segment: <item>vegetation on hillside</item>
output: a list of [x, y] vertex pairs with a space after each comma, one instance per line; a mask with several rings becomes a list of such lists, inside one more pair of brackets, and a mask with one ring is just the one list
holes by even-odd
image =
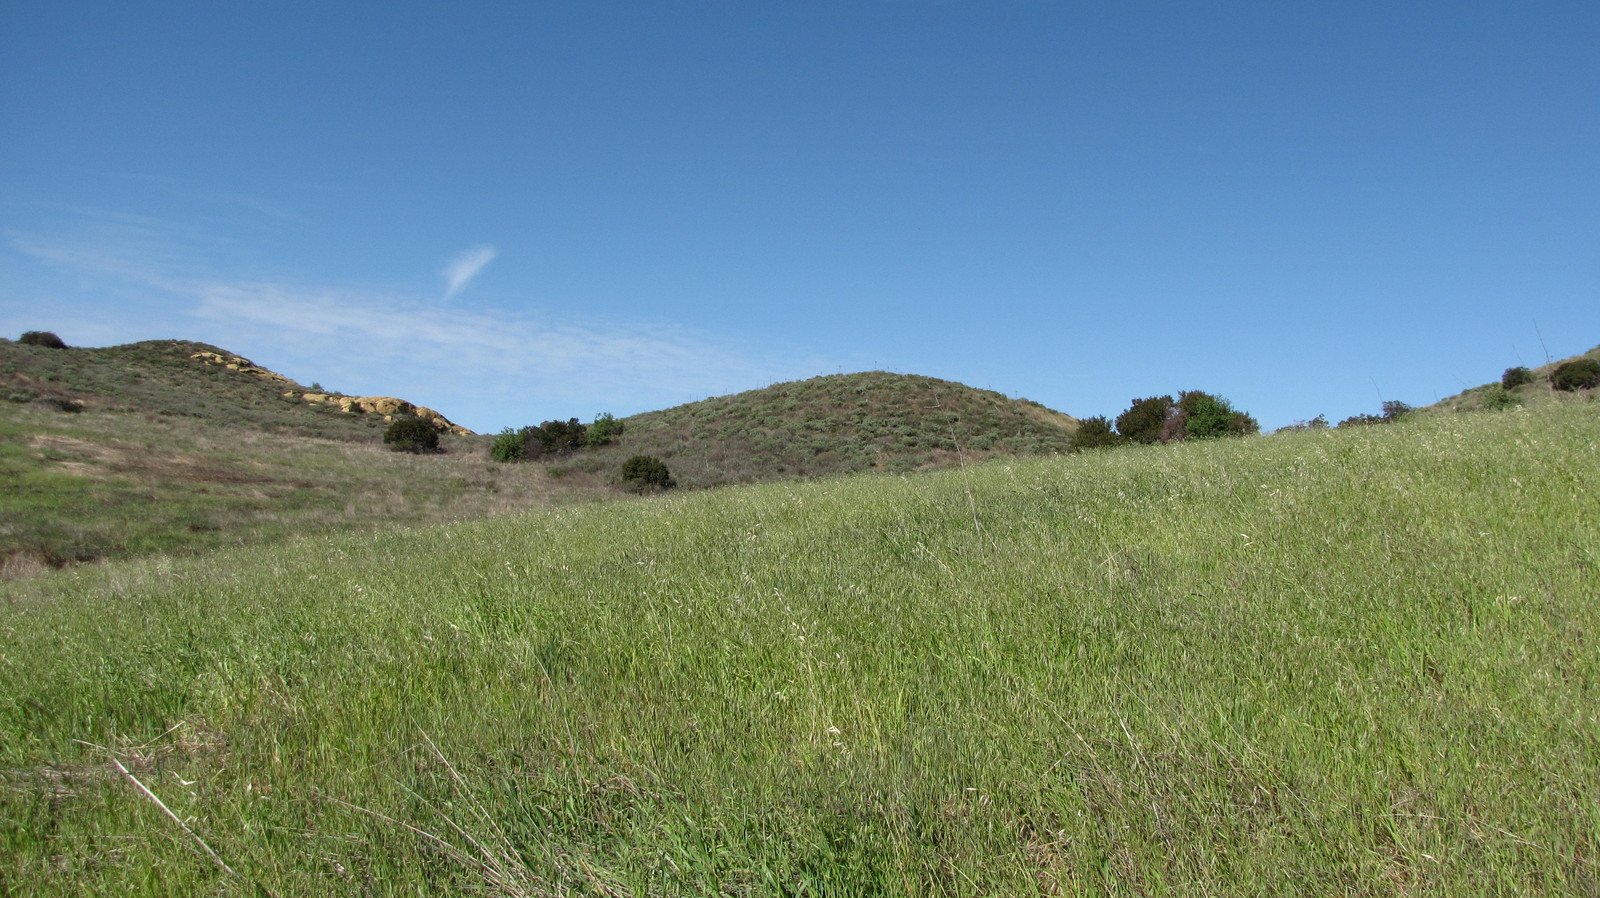
[[[1600, 891], [1595, 703], [1600, 580], [1600, 420], [1590, 399], [1501, 414], [1412, 416], [1391, 426], [988, 463], [957, 472], [762, 486], [220, 553], [207, 559], [121, 563], [8, 586], [0, 643], [0, 877], [16, 894], [993, 895], [1390, 895], [1593, 894]], [[133, 778], [159, 796], [192, 837], [140, 792]]]
[[1585, 387], [1573, 382], [1574, 389], [1568, 390], [1556, 387], [1557, 374], [1565, 365], [1567, 371], [1588, 370], [1586, 366], [1593, 363], [1600, 372], [1600, 345], [1579, 355], [1530, 369], [1519, 365], [1506, 370], [1498, 383], [1486, 383], [1440, 401], [1420, 411], [1432, 414], [1484, 410], [1500, 410], [1521, 406], [1536, 407], [1551, 403], [1588, 402], [1594, 397], [1595, 386]]
[[607, 444], [589, 449], [553, 466], [555, 473], [573, 478], [610, 476], [629, 456], [650, 454], [668, 465], [680, 485], [693, 488], [779, 479], [811, 478], [874, 470], [899, 473], [955, 465], [997, 455], [1068, 453], [1077, 420], [1034, 403], [933, 378], [878, 372], [812, 378], [629, 417]]

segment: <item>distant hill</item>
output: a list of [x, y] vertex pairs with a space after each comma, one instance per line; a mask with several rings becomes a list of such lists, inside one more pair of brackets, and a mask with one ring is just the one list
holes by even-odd
[[0, 339], [0, 397], [15, 402], [39, 401], [98, 409], [145, 412], [160, 415], [206, 419], [222, 424], [340, 439], [369, 439], [396, 414], [417, 414], [435, 420], [441, 428], [463, 435], [471, 433], [436, 412], [393, 397], [351, 397], [311, 389], [218, 347], [203, 343], [178, 340], [147, 341], [102, 348], [49, 349]]
[[[1530, 406], [1561, 401], [1592, 401], [1595, 397], [1595, 391], [1568, 392], [1555, 391], [1549, 384], [1549, 375], [1559, 364], [1581, 358], [1589, 358], [1600, 361], [1600, 345], [1578, 355], [1557, 360], [1542, 366], [1530, 367], [1534, 380], [1508, 391], [1510, 401], [1518, 405]], [[1444, 412], [1473, 411], [1494, 408], [1496, 402], [1509, 401], [1500, 398], [1502, 389], [1499, 379], [1466, 390], [1426, 407], [1427, 411]]]
[[818, 377], [706, 400], [626, 418], [624, 435], [613, 445], [586, 451], [553, 467], [556, 472], [608, 474], [634, 453], [663, 458], [682, 487], [700, 487], [781, 479], [808, 478], [874, 470], [900, 472], [944, 467], [996, 455], [1032, 455], [1068, 452], [1078, 419], [1029, 401], [936, 378], [876, 371]]

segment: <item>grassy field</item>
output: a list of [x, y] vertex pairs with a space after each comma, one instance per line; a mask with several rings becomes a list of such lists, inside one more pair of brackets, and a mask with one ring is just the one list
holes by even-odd
[[0, 580], [31, 576], [54, 567], [102, 559], [155, 554], [191, 554], [224, 546], [277, 542], [295, 535], [466, 519], [593, 498], [607, 493], [603, 485], [550, 478], [541, 466], [501, 466], [488, 460], [481, 440], [446, 435], [444, 454], [421, 456], [387, 451], [377, 434], [363, 441], [267, 432], [247, 426], [222, 426], [210, 421], [108, 409], [65, 414], [43, 404], [0, 404]]
[[[1385, 427], [1114, 451], [918, 475], [759, 486], [217, 552], [204, 558], [134, 560], [0, 585], [0, 883], [8, 894], [1001, 895], [1424, 895], [1594, 894], [1600, 890], [1600, 415], [1594, 402], [1424, 418]], [[188, 834], [134, 784], [161, 798]]]

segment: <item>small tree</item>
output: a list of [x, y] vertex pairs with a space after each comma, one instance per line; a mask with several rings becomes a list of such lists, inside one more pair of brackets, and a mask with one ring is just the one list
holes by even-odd
[[1122, 443], [1124, 439], [1113, 431], [1111, 422], [1104, 416], [1097, 416], [1081, 420], [1071, 439], [1071, 447], [1074, 452], [1090, 449], [1114, 447]]
[[542, 422], [538, 427], [528, 427], [521, 430], [524, 441], [524, 457], [534, 458], [546, 455], [563, 455], [576, 451], [585, 445], [586, 427], [574, 417], [564, 422], [555, 420]]
[[439, 432], [432, 422], [416, 416], [396, 417], [384, 433], [384, 441], [392, 450], [419, 453], [438, 451], [439, 444]]
[[1151, 444], [1159, 440], [1165, 423], [1174, 405], [1171, 395], [1164, 395], [1132, 400], [1131, 407], [1116, 418], [1116, 432], [1125, 439], [1140, 443]]
[[1415, 409], [1405, 402], [1396, 400], [1387, 400], [1382, 403], [1382, 416], [1385, 421], [1394, 422], [1412, 413]]
[[1511, 390], [1528, 383], [1532, 383], [1535, 379], [1532, 371], [1528, 367], [1517, 366], [1505, 370], [1502, 376], [1501, 385], [1505, 390]]
[[1592, 358], [1580, 358], [1560, 363], [1552, 372], [1549, 378], [1550, 385], [1557, 390], [1570, 392], [1582, 389], [1590, 389], [1600, 386], [1600, 362]]
[[588, 427], [584, 443], [591, 448], [608, 444], [623, 433], [624, 427], [622, 422], [609, 413], [600, 413]]
[[67, 345], [61, 338], [52, 332], [42, 331], [29, 331], [22, 334], [19, 339], [19, 343], [53, 349], [67, 349]]
[[490, 446], [489, 452], [491, 459], [500, 462], [512, 462], [521, 461], [525, 454], [525, 442], [521, 433], [514, 429], [509, 427], [502, 430], [494, 439]]
[[625, 487], [641, 493], [671, 489], [676, 486], [666, 465], [656, 457], [643, 455], [630, 457], [624, 464], [621, 471], [621, 478]]
[[1240, 436], [1259, 432], [1259, 425], [1254, 418], [1233, 408], [1230, 402], [1225, 398], [1196, 390], [1181, 393], [1178, 405], [1183, 421], [1183, 434], [1189, 438], [1208, 439], [1226, 436]]

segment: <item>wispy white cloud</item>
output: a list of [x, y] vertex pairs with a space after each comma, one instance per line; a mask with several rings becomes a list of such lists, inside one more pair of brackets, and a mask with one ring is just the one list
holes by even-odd
[[441, 273], [445, 280], [446, 287], [445, 298], [450, 298], [466, 287], [497, 255], [496, 249], [490, 245], [482, 245], [460, 253], [449, 262]]
[[[237, 279], [220, 277], [195, 258], [176, 265], [165, 252], [152, 259], [141, 256], [142, 245], [98, 245], [91, 240], [71, 244], [8, 231], [6, 243], [23, 256], [138, 296], [137, 302], [107, 306], [86, 299], [77, 314], [85, 330], [123, 324], [115, 343], [154, 336], [191, 338], [216, 343], [303, 382], [315, 380], [350, 393], [388, 393], [428, 405], [479, 431], [607, 410], [627, 414], [830, 370], [833, 363], [773, 347], [753, 347], [718, 335], [659, 322], [603, 320], [525, 308], [494, 311], [442, 305], [421, 293], [299, 283], [283, 279]], [[492, 257], [492, 248], [471, 266], [462, 266], [458, 289]]]

